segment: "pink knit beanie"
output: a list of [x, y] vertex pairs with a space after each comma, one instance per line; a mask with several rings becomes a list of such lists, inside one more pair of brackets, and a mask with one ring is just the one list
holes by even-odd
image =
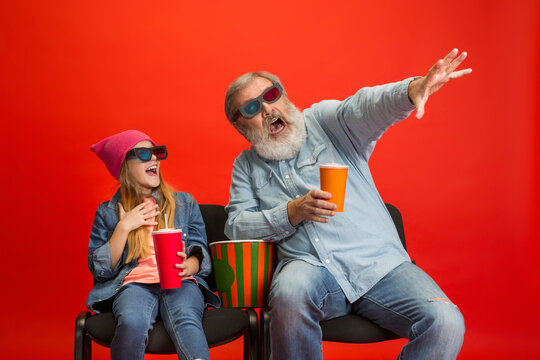
[[95, 152], [100, 159], [104, 162], [107, 168], [114, 178], [118, 180], [123, 162], [128, 151], [132, 149], [135, 145], [141, 141], [148, 140], [155, 146], [155, 142], [147, 135], [137, 130], [129, 130], [110, 136], [91, 146], [91, 150]]

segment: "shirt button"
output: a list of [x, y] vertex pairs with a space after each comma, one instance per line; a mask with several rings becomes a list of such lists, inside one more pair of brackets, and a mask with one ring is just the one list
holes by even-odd
[[289, 175], [286, 175], [285, 178], [288, 179], [289, 179]]
[[188, 236], [186, 235], [188, 234], [184, 233], [184, 237]]
[[315, 238], [314, 240], [315, 242], [319, 242], [319, 238]]
[[327, 264], [329, 264], [330, 260], [328, 259], [326, 259], [325, 262]]
[[296, 195], [296, 198], [300, 198], [300, 195]]

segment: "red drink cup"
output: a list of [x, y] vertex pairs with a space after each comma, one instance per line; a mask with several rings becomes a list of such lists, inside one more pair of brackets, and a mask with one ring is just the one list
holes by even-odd
[[181, 287], [181, 282], [182, 278], [177, 274], [182, 271], [174, 266], [182, 263], [182, 258], [176, 254], [182, 250], [182, 244], [181, 229], [163, 229], [152, 232], [157, 263], [160, 280], [160, 289], [171, 289]]

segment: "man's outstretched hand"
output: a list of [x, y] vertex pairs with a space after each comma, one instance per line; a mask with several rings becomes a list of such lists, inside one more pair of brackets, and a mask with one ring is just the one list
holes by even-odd
[[463, 52], [458, 56], [458, 49], [453, 49], [444, 59], [440, 59], [435, 63], [424, 77], [413, 80], [409, 85], [408, 93], [410, 98], [416, 107], [416, 118], [421, 119], [424, 114], [424, 108], [429, 96], [436, 92], [451, 79], [455, 79], [471, 73], [472, 69], [455, 70], [465, 59], [467, 57], [467, 53]]

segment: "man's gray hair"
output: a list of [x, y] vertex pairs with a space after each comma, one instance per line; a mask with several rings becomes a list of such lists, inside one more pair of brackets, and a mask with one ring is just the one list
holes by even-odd
[[270, 73], [266, 71], [259, 71], [257, 72], [252, 72], [246, 73], [242, 75], [233, 81], [227, 90], [225, 97], [225, 113], [228, 120], [232, 123], [235, 121], [235, 115], [238, 109], [234, 104], [233, 101], [237, 93], [243, 89], [257, 77], [265, 78], [274, 84], [278, 83], [282, 86], [283, 90], [282, 96], [287, 100], [287, 95], [285, 90], [280, 80], [277, 76]]

